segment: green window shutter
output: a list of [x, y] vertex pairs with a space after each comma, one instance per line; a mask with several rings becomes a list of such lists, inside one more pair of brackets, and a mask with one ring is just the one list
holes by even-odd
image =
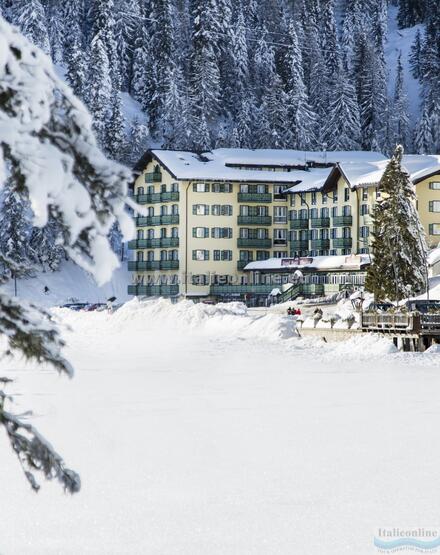
[[192, 233], [193, 237], [197, 237], [196, 232], [197, 228], [193, 228]]
[[197, 211], [197, 205], [193, 205], [192, 210], [193, 215], [196, 215]]
[[205, 250], [204, 252], [205, 260], [209, 260], [209, 250]]
[[205, 192], [210, 192], [210, 184], [205, 184]]
[[204, 237], [207, 238], [209, 237], [209, 228], [206, 228], [205, 226], [204, 231]]
[[195, 260], [196, 260], [196, 252], [194, 249], [192, 252], [192, 259]]
[[429, 212], [433, 212], [434, 210], [434, 203], [433, 201], [429, 201]]
[[433, 235], [433, 224], [429, 224], [429, 234], [432, 235]]

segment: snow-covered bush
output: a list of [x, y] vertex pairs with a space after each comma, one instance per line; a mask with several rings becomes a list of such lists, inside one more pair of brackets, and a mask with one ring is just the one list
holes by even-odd
[[[99, 149], [92, 131], [92, 121], [84, 106], [57, 77], [47, 56], [0, 17], [0, 187], [8, 183], [16, 199], [29, 204], [35, 227], [44, 227], [50, 220], [59, 227], [59, 241], [71, 259], [93, 274], [99, 284], [107, 281], [118, 264], [117, 256], [112, 252], [107, 236], [116, 220], [123, 234], [127, 237], [133, 233], [133, 224], [124, 210], [130, 173], [127, 169], [108, 160]], [[27, 358], [50, 364], [60, 371], [72, 376], [72, 369], [61, 353], [63, 343], [50, 315], [36, 306], [24, 302], [0, 292], [0, 331], [7, 338], [9, 355], [17, 350]], [[79, 476], [65, 468], [62, 460], [34, 428], [6, 410], [9, 397], [0, 390], [0, 422], [4, 427], [32, 487], [39, 489], [33, 473], [38, 470], [48, 479], [57, 478], [69, 492], [77, 492], [80, 486]], [[15, 274], [26, 270], [27, 262], [2, 255], [1, 262]]]

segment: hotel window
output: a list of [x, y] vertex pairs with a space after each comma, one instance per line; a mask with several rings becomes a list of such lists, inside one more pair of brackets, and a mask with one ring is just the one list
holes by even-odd
[[328, 198], [328, 197], [327, 193], [321, 193], [321, 200], [322, 204], [327, 204]]
[[311, 204], [314, 205], [317, 203], [317, 197], [316, 192], [312, 192], [311, 195]]
[[209, 215], [209, 207], [208, 205], [200, 204], [196, 204], [198, 205], [193, 205], [193, 214], [196, 215], [202, 216]]
[[364, 188], [362, 191], [362, 199], [363, 201], [367, 201], [368, 199], [368, 189]]
[[168, 215], [168, 206], [166, 205], [162, 205], [160, 208], [160, 213], [163, 217], [164, 216]]
[[277, 223], [287, 223], [287, 207], [283, 206], [274, 206], [273, 210], [274, 216], [274, 222]]
[[290, 205], [291, 207], [295, 206], [296, 200], [296, 194], [291, 194], [290, 197]]
[[318, 215], [319, 213], [317, 208], [314, 208], [310, 210], [310, 218], [314, 219], [318, 218]]
[[137, 233], [137, 239], [140, 240], [144, 239], [144, 230], [138, 230]]
[[331, 249], [329, 252], [330, 256], [336, 256], [337, 254], [337, 250], [335, 249]]
[[151, 230], [148, 230], [147, 234], [147, 238], [150, 239], [154, 239], [155, 235], [155, 233], [154, 229], [149, 229]]
[[350, 197], [350, 191], [348, 187], [344, 188], [344, 200], [345, 202], [349, 201]]
[[154, 186], [153, 185], [149, 185], [147, 188], [147, 193], [150, 194], [154, 194], [155, 190]]
[[299, 219], [308, 219], [308, 210], [306, 209], [302, 209], [298, 211], [298, 215]]
[[193, 250], [192, 253], [192, 258], [193, 260], [202, 261], [208, 261], [209, 259], [209, 250]]
[[433, 190], [440, 190], [440, 182], [430, 182], [429, 184], [429, 188]]
[[361, 215], [365, 215], [369, 214], [369, 205], [367, 204], [362, 204], [361, 207]]
[[273, 232], [274, 244], [277, 245], [282, 245], [287, 244], [287, 230], [285, 229], [274, 229]]
[[166, 250], [162, 250], [161, 252], [160, 250], [160, 260], [163, 261], [167, 261], [168, 259], [168, 252]]
[[287, 251], [274, 251], [273, 253], [273, 257], [278, 259], [287, 258], [288, 256], [288, 255]]
[[212, 192], [215, 193], [231, 193], [232, 191], [232, 184], [230, 183], [213, 183], [212, 186]]
[[323, 207], [320, 212], [321, 218], [328, 218], [329, 216], [329, 209], [327, 207]]
[[349, 227], [344, 227], [343, 230], [343, 238], [351, 238], [351, 228]]
[[283, 194], [283, 191], [286, 189], [285, 186], [281, 185], [274, 185], [273, 190], [274, 194], [274, 198], [277, 200], [285, 200], [286, 198], [286, 194]]
[[253, 251], [251, 251], [241, 250], [239, 253], [239, 258], [240, 260], [251, 261], [253, 260]]
[[149, 207], [148, 210], [148, 215], [149, 217], [153, 217], [154, 215], [154, 207]]
[[171, 192], [179, 192], [179, 184], [176, 182], [175, 182], [171, 184]]
[[338, 194], [337, 190], [336, 190], [333, 195], [333, 203], [337, 203], [338, 201]]
[[144, 187], [138, 187], [137, 192], [138, 195], [143, 195], [144, 193]]
[[137, 251], [136, 254], [136, 258], [138, 262], [143, 261], [144, 261], [144, 252], [142, 251]]
[[221, 214], [227, 216], [232, 216], [233, 214], [233, 209], [232, 205], [222, 205], [221, 208]]
[[150, 262], [154, 261], [155, 257], [155, 252], [153, 251], [148, 251], [147, 256], [147, 260]]
[[167, 192], [166, 188], [166, 184], [162, 184], [161, 187], [161, 193], [165, 193]]
[[196, 227], [192, 229], [193, 234], [192, 232], [193, 237], [198, 238], [205, 238], [209, 237], [209, 228], [205, 227]]
[[172, 205], [171, 210], [172, 215], [178, 215], [179, 213], [179, 207], [176, 203], [175, 205]]
[[375, 190], [375, 193], [376, 199], [380, 199], [381, 197], [381, 193], [377, 187]]
[[429, 234], [432, 235], [440, 235], [440, 225], [439, 223], [429, 224]]
[[332, 217], [337, 217], [338, 215], [338, 207], [336, 206], [334, 207], [332, 207], [331, 214], [332, 212]]
[[343, 208], [343, 216], [350, 216], [351, 214], [351, 206], [349, 205], [344, 205]]
[[310, 239], [313, 240], [318, 240], [319, 236], [319, 230], [317, 229], [314, 229], [310, 230]]
[[438, 200], [434, 200], [436, 201], [430, 201], [429, 204], [429, 211], [432, 212], [440, 212], [440, 201]]
[[338, 237], [337, 232], [337, 228], [331, 228], [330, 231], [330, 238], [332, 239], [336, 239]]
[[160, 231], [160, 238], [164, 239], [165, 238], [167, 237], [167, 228], [161, 228]]
[[173, 238], [177, 238], [179, 237], [179, 233], [178, 228], [174, 227], [171, 230], [171, 237]]
[[227, 238], [232, 238], [232, 228], [227, 228], [215, 227], [211, 229], [211, 237], [216, 239]]
[[171, 260], [178, 261], [179, 259], [178, 254], [178, 250], [171, 250], [169, 253], [169, 260]]
[[361, 226], [360, 229], [360, 237], [363, 238], [368, 238], [370, 230], [368, 226]]
[[196, 183], [194, 184], [193, 185], [193, 191], [196, 192], [209, 192], [210, 188], [209, 189], [209, 184], [203, 183]]
[[232, 251], [224, 250], [225, 251], [215, 250], [214, 253], [214, 260], [218, 261], [221, 260], [232, 260]]
[[270, 258], [270, 251], [262, 251], [258, 250], [257, 252], [256, 250], [256, 260], [259, 261], [266, 260]]

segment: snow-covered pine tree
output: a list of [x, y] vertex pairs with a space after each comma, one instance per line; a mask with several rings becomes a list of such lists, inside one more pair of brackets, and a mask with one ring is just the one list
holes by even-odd
[[374, 227], [372, 247], [373, 260], [367, 271], [366, 287], [368, 291], [373, 292], [377, 300], [387, 300], [398, 301], [407, 297], [411, 293], [426, 291], [427, 281], [427, 248], [424, 230], [417, 211], [415, 190], [408, 174], [402, 167], [403, 146], [398, 145], [386, 169], [378, 187], [381, 197], [376, 204], [373, 215]]
[[141, 122], [137, 116], [132, 120], [130, 129], [129, 150], [129, 161], [134, 165], [140, 158], [144, 153], [146, 149], [148, 144], [149, 132], [148, 128], [146, 124]]
[[331, 97], [327, 121], [325, 122], [322, 134], [323, 142], [325, 143], [328, 150], [360, 150], [361, 132], [359, 108], [357, 102], [356, 91], [341, 67], [336, 81], [331, 92]]
[[31, 230], [30, 211], [29, 203], [17, 192], [16, 186], [17, 175], [15, 171], [10, 177], [3, 189], [3, 200], [0, 215], [0, 256], [2, 264], [2, 273], [4, 277], [11, 277], [11, 266], [14, 277], [28, 274], [31, 265], [32, 253], [32, 248], [29, 243], [29, 239]]
[[424, 0], [399, 0], [398, 24], [401, 29], [413, 26], [424, 21], [425, 13], [426, 6]]
[[422, 77], [421, 64], [422, 40], [422, 36], [419, 28], [418, 29], [413, 43], [411, 47], [411, 52], [409, 57], [409, 61], [411, 69], [412, 74], [415, 79], [419, 79]]
[[43, 271], [54, 271], [58, 270], [64, 255], [64, 250], [62, 246], [61, 229], [60, 225], [53, 217], [49, 217], [48, 223], [43, 227], [34, 227], [30, 236], [30, 246], [32, 259], [36, 264], [40, 265]]
[[50, 44], [47, 26], [47, 18], [43, 6], [39, 0], [14, 0], [10, 10], [10, 16], [11, 22], [19, 27], [21, 31], [30, 41], [43, 50], [46, 54], [50, 54]]
[[171, 148], [185, 150], [191, 147], [191, 141], [189, 135], [189, 130], [191, 127], [191, 116], [188, 98], [187, 86], [184, 78], [182, 69], [173, 63], [169, 69], [165, 84], [165, 94], [163, 100], [163, 105], [161, 121], [162, 126], [161, 131], [164, 143], [163, 144], [164, 148]]
[[61, 8], [57, 0], [50, 0], [47, 4], [46, 14], [48, 17], [48, 33], [51, 52], [53, 62], [57, 64], [63, 62], [64, 40], [65, 42], [64, 35], [65, 34], [64, 25]]
[[289, 48], [286, 50], [284, 63], [286, 78], [286, 99], [287, 115], [286, 138], [286, 146], [290, 148], [299, 149], [312, 149], [316, 144], [316, 129], [317, 117], [310, 106], [307, 90], [304, 81], [302, 55], [297, 36], [294, 22], [292, 19], [289, 24]]
[[411, 142], [410, 123], [408, 109], [408, 101], [404, 81], [404, 71], [401, 52], [400, 52], [397, 63], [395, 87], [393, 102], [392, 121], [391, 123], [394, 137], [393, 138], [393, 147], [397, 144], [401, 144], [405, 151], [411, 151]]
[[[92, 122], [87, 111], [55, 73], [47, 57], [0, 17], [0, 34], [2, 41], [2, 62], [0, 66], [0, 89], [9, 93], [0, 95], [0, 117], [9, 124], [0, 128], [0, 175], [4, 186], [5, 175], [10, 177], [12, 187], [23, 203], [30, 202], [33, 226], [44, 227], [51, 217], [59, 225], [62, 245], [72, 260], [94, 275], [100, 285], [108, 280], [119, 261], [110, 248], [107, 236], [116, 219], [127, 238], [133, 234], [134, 227], [130, 217], [125, 211], [128, 186], [132, 176], [129, 171], [105, 158], [99, 150], [91, 130]], [[2, 292], [0, 296], [0, 331], [8, 345], [8, 352], [19, 352], [27, 359], [49, 364], [61, 372], [72, 376], [72, 368], [60, 353], [63, 343], [51, 315], [35, 305], [16, 299]], [[27, 419], [10, 412], [10, 401], [4, 391], [0, 391], [0, 421], [33, 489], [40, 489], [34, 474], [38, 474], [50, 480], [58, 480], [68, 492], [73, 493], [80, 489], [80, 480], [77, 474], [66, 467], [63, 460]], [[13, 261], [4, 258], [3, 262], [14, 273], [17, 268]]]
[[120, 71], [121, 79], [121, 84], [122, 90], [129, 91], [132, 75], [132, 71], [133, 55], [137, 28], [141, 17], [140, 3], [136, 0], [119, 0], [115, 6], [116, 11], [115, 16], [115, 26], [114, 33], [116, 44], [116, 49]]
[[[99, 36], [106, 53], [107, 58], [109, 62], [110, 75], [112, 87], [117, 90], [121, 90], [121, 76], [120, 61], [117, 52], [117, 47], [115, 21], [115, 6], [113, 0], [91, 0], [91, 4], [89, 12], [89, 16], [91, 21], [91, 36], [90, 45], [91, 50], [95, 39]], [[95, 79], [92, 73], [88, 79]]]
[[101, 145], [105, 145], [106, 137], [106, 128], [111, 108], [112, 85], [110, 73], [110, 66], [104, 41], [99, 32], [93, 39], [91, 44], [90, 59], [90, 67], [88, 77], [86, 96], [87, 104], [93, 116], [95, 130]]
[[127, 138], [125, 132], [124, 120], [122, 110], [121, 92], [117, 91], [114, 91], [111, 106], [111, 115], [106, 126], [106, 132], [105, 149], [110, 158], [117, 161], [122, 162], [126, 160], [128, 155], [127, 148]]
[[88, 83], [87, 79], [88, 75], [87, 68], [87, 59], [81, 41], [81, 34], [78, 26], [75, 22], [72, 27], [69, 27], [71, 34], [71, 40], [65, 44], [64, 51], [64, 56], [66, 67], [66, 81], [76, 96], [85, 101], [88, 90]]

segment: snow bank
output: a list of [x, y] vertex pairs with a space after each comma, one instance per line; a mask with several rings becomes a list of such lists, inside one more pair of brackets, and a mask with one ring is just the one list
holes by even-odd
[[234, 303], [220, 303], [216, 305], [196, 304], [191, 301], [181, 301], [174, 304], [166, 299], [140, 300], [136, 298], [125, 304], [112, 315], [105, 312], [74, 312], [67, 309], [53, 309], [53, 313], [65, 324], [69, 326], [74, 330], [79, 327], [90, 326], [91, 331], [99, 328], [100, 333], [143, 335], [144, 336], [160, 333], [185, 335], [203, 334], [222, 338], [229, 337], [238, 337], [250, 339], [264, 338], [270, 341], [274, 341], [293, 337], [295, 333], [295, 322], [290, 318], [273, 314], [255, 315], [250, 314], [244, 304], [238, 302]]

